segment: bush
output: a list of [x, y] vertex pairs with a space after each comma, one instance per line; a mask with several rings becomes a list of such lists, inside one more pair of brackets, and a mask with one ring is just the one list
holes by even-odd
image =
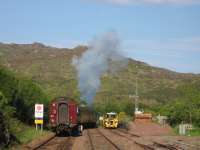
[[[23, 77], [18, 77], [13, 73], [5, 69], [0, 67], [0, 149], [8, 145], [13, 142], [20, 142], [17, 136], [15, 135], [19, 135], [23, 127], [24, 126], [20, 126], [21, 122], [28, 124], [33, 124], [34, 114], [34, 107], [35, 103], [42, 103], [47, 106], [48, 102], [48, 99], [46, 95], [42, 90], [39, 85], [38, 85], [31, 80], [22, 78]], [[45, 113], [45, 121], [47, 118], [47, 113]], [[47, 107], [45, 107], [45, 112], [47, 112]]]
[[[47, 96], [43, 93], [42, 89], [35, 83], [32, 81], [28, 79], [17, 78], [13, 73], [3, 68], [0, 68], [0, 91], [2, 91], [7, 99], [8, 100], [8, 104], [16, 109], [15, 116], [16, 117], [20, 120], [26, 123], [32, 124], [33, 123], [34, 113], [34, 104], [37, 103], [42, 103], [47, 105], [48, 101], [48, 100]], [[49, 107], [45, 107], [45, 111], [47, 112], [47, 108]], [[45, 118], [47, 117], [46, 115]]]
[[8, 107], [8, 102], [7, 100], [1, 91], [0, 92], [0, 146], [1, 144], [0, 148], [6, 146], [10, 143], [12, 134], [11, 132], [12, 130], [11, 131], [12, 116], [14, 112], [14, 108], [9, 106]]
[[195, 125], [199, 127], [200, 127], [200, 109], [199, 111], [200, 105], [200, 83], [196, 82], [198, 83], [188, 84], [186, 84], [179, 87], [178, 86], [179, 97], [177, 97], [177, 98], [166, 105], [161, 107], [160, 111], [158, 112], [160, 113], [168, 116], [169, 120], [169, 123], [174, 126], [179, 124], [182, 122], [188, 123], [192, 122]]
[[130, 117], [124, 112], [120, 112], [118, 116], [119, 123], [119, 127], [122, 128], [128, 129], [128, 125], [131, 120], [132, 120], [131, 117]]

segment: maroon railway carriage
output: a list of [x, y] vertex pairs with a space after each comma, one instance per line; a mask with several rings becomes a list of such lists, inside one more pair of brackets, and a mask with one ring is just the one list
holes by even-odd
[[78, 119], [78, 114], [79, 112], [77, 103], [72, 99], [67, 97], [58, 97], [60, 98], [56, 98], [51, 102], [49, 112], [50, 110], [49, 117], [49, 122], [52, 129], [58, 134], [62, 132], [68, 132], [70, 135], [72, 131], [77, 131], [80, 135], [82, 132], [83, 128], [81, 124], [79, 124]]

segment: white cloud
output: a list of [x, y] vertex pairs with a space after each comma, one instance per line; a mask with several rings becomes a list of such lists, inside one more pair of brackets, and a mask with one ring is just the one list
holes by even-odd
[[157, 4], [200, 4], [200, 0], [96, 0], [94, 1], [105, 2], [116, 4], [122, 5], [131, 4], [138, 4], [142, 3]]

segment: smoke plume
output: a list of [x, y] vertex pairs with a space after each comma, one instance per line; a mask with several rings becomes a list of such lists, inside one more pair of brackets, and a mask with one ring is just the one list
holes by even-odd
[[[82, 98], [88, 102], [90, 105], [98, 89], [100, 87], [101, 81], [100, 79], [102, 75], [108, 71], [114, 72], [118, 71], [121, 67], [124, 67], [127, 63], [127, 61], [123, 56], [120, 50], [120, 41], [117, 35], [117, 33], [113, 32], [108, 32], [100, 36], [99, 36], [95, 38], [89, 43], [88, 50], [84, 52], [80, 58], [74, 57], [72, 63], [75, 67], [77, 71], [77, 76], [79, 89], [81, 93]], [[109, 63], [111, 62], [117, 62], [118, 65], [112, 65], [109, 69]]]

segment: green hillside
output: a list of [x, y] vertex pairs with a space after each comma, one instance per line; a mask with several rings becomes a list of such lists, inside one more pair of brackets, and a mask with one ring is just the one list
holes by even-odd
[[[101, 104], [112, 105], [117, 110], [124, 110], [131, 111], [128, 108], [133, 106], [132, 100], [128, 97], [135, 94], [135, 80], [138, 75], [138, 86], [140, 105], [148, 109], [158, 105], [167, 103], [175, 99], [178, 95], [177, 88], [182, 85], [195, 83], [200, 81], [200, 75], [178, 73], [168, 70], [151, 66], [145, 63], [129, 59], [128, 66], [120, 71], [114, 74], [108, 70], [107, 73], [102, 76], [102, 84], [95, 98], [95, 107], [101, 111], [106, 110], [111, 108]], [[38, 84], [46, 93], [51, 98], [58, 96], [69, 96], [79, 100], [80, 93], [77, 87], [76, 73], [75, 68], [70, 64], [74, 55], [79, 56], [88, 48], [83, 46], [79, 46], [73, 49], [49, 47], [39, 43], [34, 43], [32, 44], [0, 44], [0, 64], [14, 71], [14, 72], [32, 80]]]

